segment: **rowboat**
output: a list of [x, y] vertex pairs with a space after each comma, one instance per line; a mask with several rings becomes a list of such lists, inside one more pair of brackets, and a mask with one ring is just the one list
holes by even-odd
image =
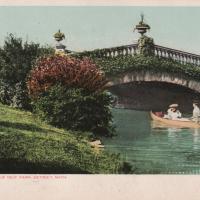
[[152, 119], [153, 120], [159, 122], [168, 126], [170, 125], [171, 126], [175, 127], [190, 128], [200, 128], [200, 124], [192, 121], [190, 120], [178, 120], [178, 119], [176, 120], [166, 119], [160, 116], [159, 116], [155, 113], [151, 111], [150, 114], [150, 115]]

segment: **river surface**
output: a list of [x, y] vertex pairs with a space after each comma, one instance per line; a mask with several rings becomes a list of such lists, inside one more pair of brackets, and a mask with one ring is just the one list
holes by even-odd
[[102, 140], [106, 149], [112, 152], [120, 153], [124, 161], [130, 162], [133, 166], [134, 173], [139, 174], [200, 174], [200, 129], [180, 128], [164, 127], [160, 124], [156, 124], [151, 121], [150, 117], [148, 112], [137, 111], [124, 109], [113, 109], [114, 122], [117, 128], [117, 135], [111, 139], [107, 138]]

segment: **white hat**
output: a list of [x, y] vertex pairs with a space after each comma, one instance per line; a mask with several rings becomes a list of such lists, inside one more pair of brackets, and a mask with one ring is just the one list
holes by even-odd
[[169, 105], [169, 108], [174, 108], [178, 107], [178, 104], [173, 104]]

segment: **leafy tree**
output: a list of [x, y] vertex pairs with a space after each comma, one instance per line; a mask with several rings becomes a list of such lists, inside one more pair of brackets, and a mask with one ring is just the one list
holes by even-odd
[[68, 87], [83, 88], [91, 92], [97, 91], [102, 89], [107, 82], [104, 75], [102, 71], [98, 69], [94, 63], [88, 58], [82, 59], [78, 59], [71, 57], [67, 56], [55, 55], [40, 58], [36, 64], [36, 66], [31, 72], [28, 81], [28, 85], [29, 91], [31, 96], [36, 96], [43, 92], [48, 90], [51, 87], [59, 83]]
[[95, 93], [90, 94], [83, 89], [71, 88], [67, 88], [60, 85], [55, 85], [46, 92], [41, 95], [38, 99], [34, 100], [35, 111], [42, 119], [55, 126], [70, 129], [72, 130], [91, 131], [95, 134], [100, 135], [110, 135], [114, 130], [112, 126], [112, 116], [111, 112], [110, 107], [112, 103], [112, 97], [109, 93], [105, 92]]
[[104, 75], [90, 59], [82, 59], [82, 60], [65, 56], [53, 55], [55, 56], [50, 56], [39, 59], [35, 67], [31, 72], [27, 83], [29, 89], [29, 93], [32, 97], [35, 110], [39, 115], [43, 119], [56, 126], [74, 130], [91, 131], [96, 134], [104, 134], [108, 135], [114, 130], [112, 126], [112, 117], [110, 109], [112, 102], [112, 97], [108, 93], [104, 92], [104, 87], [107, 82]]
[[[29, 43], [27, 42], [23, 43], [22, 39], [16, 37], [12, 34], [9, 34], [6, 39], [3, 48], [0, 48], [0, 75], [1, 79], [0, 84], [0, 98], [1, 102], [5, 104], [14, 105], [17, 107], [27, 108], [28, 103], [29, 99], [26, 86], [26, 79], [27, 75], [31, 69], [35, 61], [39, 56], [53, 53], [53, 49], [48, 47], [40, 47], [40, 45], [35, 43]], [[18, 98], [18, 101], [13, 102], [16, 98]], [[17, 91], [13, 92], [16, 88], [17, 86]], [[24, 95], [19, 98], [20, 94]], [[19, 101], [19, 99], [23, 99], [23, 101]], [[23, 91], [19, 90], [20, 87]], [[15, 97], [16, 94], [19, 97]]]

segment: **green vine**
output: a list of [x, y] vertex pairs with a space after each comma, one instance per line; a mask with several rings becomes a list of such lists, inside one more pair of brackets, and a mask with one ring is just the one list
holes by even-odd
[[141, 43], [146, 43], [146, 46], [143, 50], [143, 45], [141, 45], [140, 54], [132, 56], [133, 55], [119, 55], [115, 57], [104, 57], [103, 54], [109, 51], [106, 49], [97, 49], [93, 51], [86, 51], [72, 55], [75, 57], [81, 58], [88, 57], [92, 59], [102, 71], [104, 71], [107, 76], [112, 76], [127, 72], [140, 71], [148, 70], [154, 72], [164, 72], [182, 75], [189, 79], [193, 79], [199, 81], [200, 81], [200, 67], [193, 64], [182, 64], [179, 62], [169, 58], [159, 58], [153, 55], [153, 39], [145, 36], [142, 36], [144, 40], [141, 39]]
[[199, 82], [200, 78], [200, 67], [190, 64], [185, 64], [185, 65], [171, 59], [164, 58], [160, 58], [153, 56], [148, 56], [138, 55], [134, 56], [129, 55], [125, 56], [119, 56], [111, 58], [93, 58], [94, 62], [98, 65], [100, 69], [104, 71], [107, 76], [107, 77], [116, 75], [127, 72], [134, 72], [148, 70], [156, 73], [159, 72], [176, 73], [180, 75], [184, 76], [190, 79], [198, 80]]
[[138, 41], [138, 46], [139, 54], [146, 56], [149, 56], [154, 54], [154, 43], [153, 39], [144, 35], [140, 37]]

